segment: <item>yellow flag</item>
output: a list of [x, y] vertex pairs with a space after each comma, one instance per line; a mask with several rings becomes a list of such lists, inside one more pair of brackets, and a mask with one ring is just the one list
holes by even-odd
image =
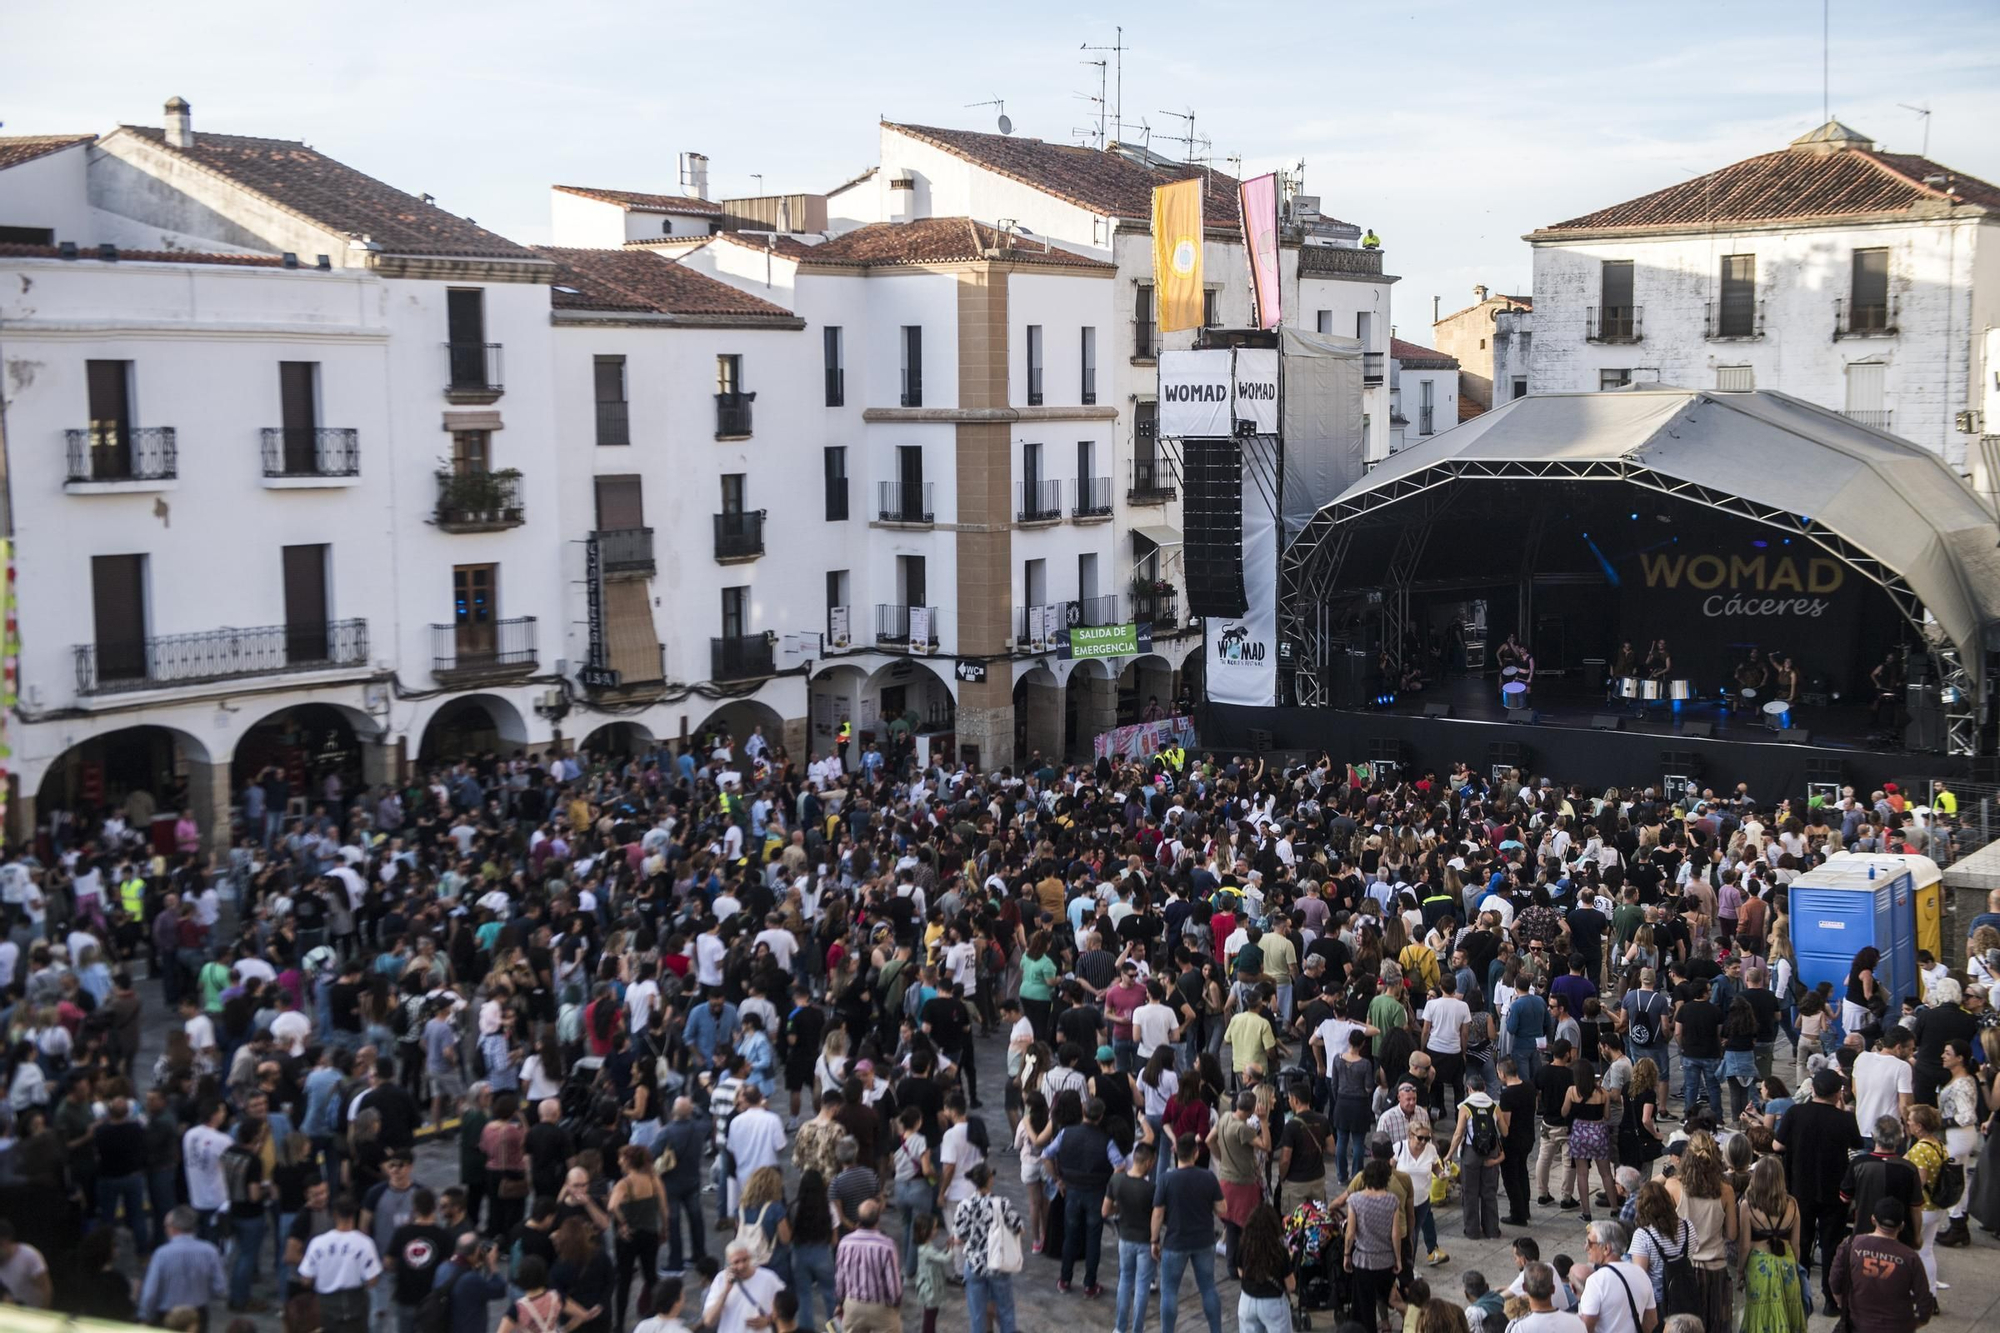
[[1202, 181], [1197, 177], [1154, 188], [1152, 226], [1154, 246], [1154, 272], [1158, 330], [1168, 332], [1199, 327], [1203, 319], [1202, 214]]

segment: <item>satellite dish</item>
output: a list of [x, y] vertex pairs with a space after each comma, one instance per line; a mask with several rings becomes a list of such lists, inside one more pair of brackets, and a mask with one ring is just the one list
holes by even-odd
[[1002, 135], [1011, 135], [1013, 127], [1012, 119], [1003, 112], [998, 118], [998, 129]]

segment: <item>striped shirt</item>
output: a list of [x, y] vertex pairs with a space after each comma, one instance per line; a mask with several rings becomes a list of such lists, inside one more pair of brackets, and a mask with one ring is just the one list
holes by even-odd
[[840, 1241], [835, 1256], [835, 1302], [850, 1300], [898, 1307], [902, 1298], [903, 1278], [900, 1256], [896, 1243], [878, 1229], [855, 1230]]

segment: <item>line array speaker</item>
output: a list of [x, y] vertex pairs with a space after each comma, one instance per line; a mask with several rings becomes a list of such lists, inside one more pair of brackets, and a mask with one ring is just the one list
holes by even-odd
[[1190, 613], [1198, 616], [1239, 617], [1248, 613], [1243, 571], [1243, 460], [1239, 442], [1226, 438], [1188, 438], [1183, 440], [1183, 473], [1184, 561]]

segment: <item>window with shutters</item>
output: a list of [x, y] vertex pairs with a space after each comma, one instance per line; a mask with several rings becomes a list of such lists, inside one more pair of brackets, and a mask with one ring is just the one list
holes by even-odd
[[1753, 367], [1746, 365], [1716, 367], [1716, 387], [1718, 391], [1731, 392], [1749, 392], [1755, 390]]
[[1329, 310], [1317, 310], [1315, 320], [1315, 328], [1318, 333], [1330, 335], [1333, 331], [1333, 312]]
[[1086, 326], [1081, 329], [1080, 344], [1080, 400], [1082, 404], [1089, 405], [1097, 403], [1096, 331], [1094, 327]]
[[284, 585], [286, 657], [289, 664], [324, 662], [329, 659], [329, 606], [327, 580], [327, 566], [330, 548], [326, 544], [284, 545], [281, 555]]
[[721, 588], [721, 624], [722, 636], [726, 639], [741, 639], [747, 632], [749, 605], [749, 589], [746, 585]]
[[1151, 283], [1138, 283], [1135, 288], [1134, 319], [1133, 325], [1134, 335], [1133, 358], [1141, 360], [1151, 360], [1157, 356], [1154, 291]]
[[1044, 404], [1043, 369], [1043, 330], [1041, 325], [1027, 325], [1025, 331], [1027, 398], [1027, 405], [1038, 406]]
[[626, 359], [622, 356], [595, 356], [593, 360], [596, 413], [596, 444], [601, 447], [620, 447], [630, 445], [629, 422], [629, 408], [626, 396]]
[[1220, 324], [1219, 311], [1219, 289], [1210, 286], [1203, 291], [1203, 313], [1202, 322], [1204, 327], [1216, 327]]
[[921, 326], [901, 326], [901, 405], [905, 407], [919, 407], [923, 405], [923, 343]]
[[1852, 256], [1850, 302], [1845, 331], [1850, 334], [1880, 334], [1894, 331], [1894, 320], [1889, 294], [1889, 252], [1886, 247], [1855, 250]]
[[1720, 338], [1749, 338], [1757, 335], [1755, 255], [1724, 255], [1720, 262], [1719, 298], [1712, 327], [1712, 336]]
[[1634, 261], [1603, 261], [1600, 270], [1600, 301], [1587, 323], [1587, 337], [1594, 341], [1634, 341], [1639, 334], [1638, 310], [1634, 302]]
[[825, 520], [830, 521], [843, 521], [849, 518], [849, 485], [847, 469], [847, 450], [845, 446], [831, 446], [824, 448]]
[[1619, 388], [1631, 384], [1631, 370], [1627, 368], [1601, 369], [1599, 373], [1599, 387], [1600, 391]]
[[148, 556], [142, 554], [92, 556], [91, 566], [94, 628], [95, 673], [97, 681], [144, 679], [148, 675], [146, 598], [145, 593]]
[[826, 326], [823, 330], [823, 354], [825, 385], [825, 405], [831, 407], [844, 406], [844, 354], [842, 329], [838, 326]]

